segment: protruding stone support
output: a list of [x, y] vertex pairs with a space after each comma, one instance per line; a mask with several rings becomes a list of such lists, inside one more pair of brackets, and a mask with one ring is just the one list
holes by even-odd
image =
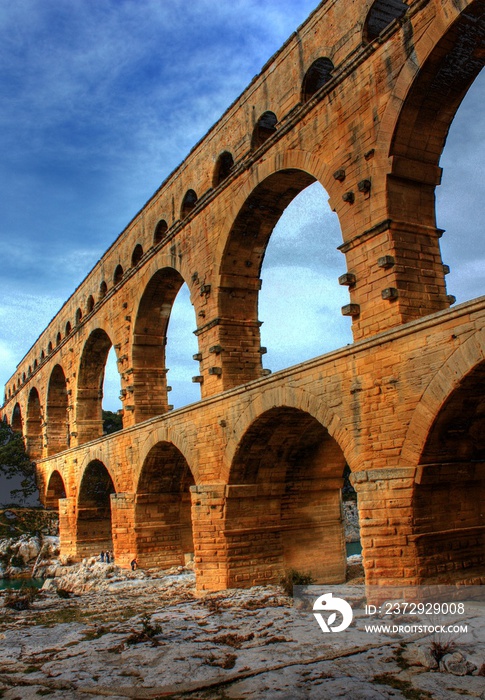
[[413, 500], [416, 468], [409, 468], [386, 468], [357, 472], [352, 475], [351, 479], [358, 495], [362, 552], [367, 585], [401, 585], [404, 579], [409, 586], [418, 584], [418, 574], [415, 543], [412, 538], [414, 521]]
[[85, 420], [77, 419], [72, 431], [70, 434], [70, 442], [72, 446], [77, 446], [96, 439], [102, 436], [103, 432], [101, 420]]
[[[449, 307], [439, 241], [442, 231], [431, 223], [424, 225], [417, 222], [386, 219], [341, 245], [339, 249], [346, 255], [348, 268], [358, 280], [366, 279], [366, 286], [356, 285], [350, 288], [350, 307], [358, 304], [360, 313], [354, 320], [352, 328], [355, 341]], [[392, 264], [382, 263], [392, 260]]]
[[26, 450], [31, 460], [36, 460], [42, 458], [44, 450], [43, 449], [43, 436], [40, 418], [33, 417], [35, 418], [28, 418], [26, 422], [26, 440], [25, 438]]
[[50, 420], [45, 424], [44, 439], [44, 444], [48, 456], [58, 453], [68, 448], [70, 441], [69, 428], [67, 421], [63, 422], [54, 420]]
[[[196, 332], [201, 346], [208, 349], [202, 354], [200, 365], [200, 373], [203, 377], [202, 392], [203, 398], [237, 386], [262, 376], [261, 346], [260, 329], [261, 323], [257, 321], [221, 317], [216, 318], [202, 326]], [[219, 348], [217, 353], [211, 352], [212, 348]], [[248, 290], [234, 290], [234, 294], [241, 292]]]
[[156, 358], [152, 357], [155, 350], [160, 354], [165, 349], [155, 346], [137, 346], [137, 353], [145, 352], [145, 362], [147, 366], [139, 367], [133, 377], [133, 385], [128, 385], [124, 399], [126, 405], [134, 404], [133, 421], [137, 423], [167, 412], [168, 408], [167, 387], [167, 369], [163, 369], [156, 366]]
[[247, 485], [228, 485], [225, 489], [224, 533], [227, 551], [227, 587], [246, 587], [276, 583], [284, 568], [284, 549], [281, 516], [281, 484], [249, 484]]

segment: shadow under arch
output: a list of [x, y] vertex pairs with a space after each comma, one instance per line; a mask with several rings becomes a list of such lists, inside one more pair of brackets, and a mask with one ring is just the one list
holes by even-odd
[[192, 473], [185, 457], [175, 445], [169, 442], [161, 441], [152, 447], [145, 458], [137, 484], [135, 502], [135, 547], [138, 564], [143, 567], [157, 567], [166, 568], [176, 565], [183, 565], [193, 558], [194, 548], [191, 515], [190, 486], [195, 484]]
[[[225, 511], [225, 531], [228, 563], [227, 587], [277, 582], [285, 570], [289, 568], [311, 573], [317, 583], [337, 583], [345, 580], [346, 566], [345, 540], [342, 522], [341, 492], [346, 461], [342, 450], [323, 425], [307, 412], [287, 406], [277, 406], [258, 416], [245, 432], [236, 449], [230, 470]], [[236, 556], [237, 552], [244, 552], [244, 556]]]
[[420, 583], [485, 583], [485, 514], [483, 506], [485, 502], [485, 358], [459, 379], [438, 410], [430, 427], [420, 456], [413, 499], [413, 540], [415, 541], [418, 579]]
[[26, 449], [30, 458], [34, 461], [42, 457], [43, 444], [42, 431], [42, 424], [41, 405], [38, 391], [34, 386], [30, 392], [28, 397], [26, 421]]
[[90, 462], [84, 471], [80, 486], [77, 507], [77, 531], [76, 535], [77, 551], [77, 556], [81, 558], [99, 555], [101, 551], [113, 551], [111, 504], [111, 494], [115, 493], [114, 483], [105, 465], [100, 461], [96, 459]]
[[23, 433], [23, 422], [21, 408], [19, 403], [16, 403], [13, 410], [10, 424], [12, 428], [15, 432]]
[[47, 455], [50, 456], [68, 448], [70, 443], [70, 432], [68, 420], [68, 403], [67, 384], [65, 374], [63, 369], [58, 363], [53, 369], [49, 381], [47, 396], [46, 414], [47, 420]]
[[103, 435], [102, 406], [104, 374], [108, 356], [112, 343], [107, 333], [103, 329], [99, 328], [91, 332], [84, 346], [79, 367], [78, 376], [76, 410], [76, 428], [78, 445], [95, 439]]
[[387, 27], [391, 25], [393, 21], [402, 17], [406, 13], [408, 6], [404, 0], [375, 0], [369, 10], [364, 25], [363, 38], [365, 42], [370, 42], [377, 38]]
[[[165, 359], [168, 323], [175, 299], [185, 281], [181, 274], [173, 268], [164, 267], [154, 273], [146, 286], [139, 303], [134, 328], [132, 355], [134, 378], [133, 388], [134, 410], [134, 418], [136, 423], [167, 412], [168, 408], [166, 366]], [[146, 387], [150, 387], [150, 391], [146, 392]]]
[[59, 511], [59, 499], [66, 498], [66, 490], [64, 481], [59, 471], [55, 470], [50, 475], [46, 490], [45, 501], [45, 505], [46, 509], [51, 510]]

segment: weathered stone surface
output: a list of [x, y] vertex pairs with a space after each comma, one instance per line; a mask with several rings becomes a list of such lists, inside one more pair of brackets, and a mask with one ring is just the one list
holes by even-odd
[[464, 676], [472, 673], [477, 668], [474, 664], [468, 661], [464, 655], [460, 652], [456, 652], [447, 654], [440, 660], [440, 669], [456, 676]]
[[414, 665], [422, 666], [428, 669], [437, 669], [439, 665], [438, 662], [432, 652], [430, 646], [416, 645], [418, 646], [411, 646], [403, 655], [409, 665], [413, 666]]
[[25, 564], [27, 564], [33, 560], [37, 558], [41, 548], [41, 545], [38, 537], [29, 537], [27, 540], [21, 541], [17, 549], [17, 555], [23, 559]]
[[[343, 633], [325, 637], [311, 615], [302, 616], [276, 586], [197, 595], [191, 571], [155, 572], [127, 571], [91, 561], [70, 567], [55, 585], [64, 589], [67, 581], [77, 580], [78, 591], [89, 581], [89, 592], [72, 594], [69, 599], [60, 599], [54, 590], [42, 592], [30, 611], [19, 613], [3, 608], [0, 620], [0, 688], [5, 699], [38, 697], [48, 693], [53, 699], [87, 697], [156, 698], [180, 693], [210, 699], [263, 697], [268, 700], [338, 698], [364, 699], [417, 697], [421, 690], [429, 700], [459, 700], [464, 697], [480, 697], [484, 679], [477, 676], [459, 677], [404, 663], [411, 655], [391, 635], [370, 639], [364, 634], [356, 640]], [[483, 654], [484, 617], [480, 606], [470, 610], [468, 621], [477, 636], [462, 644], [464, 658], [470, 653]], [[154, 637], [135, 641], [148, 623], [154, 628]]]
[[360, 529], [357, 502], [355, 501], [348, 501], [343, 503], [345, 526], [345, 541], [348, 543], [360, 541]]

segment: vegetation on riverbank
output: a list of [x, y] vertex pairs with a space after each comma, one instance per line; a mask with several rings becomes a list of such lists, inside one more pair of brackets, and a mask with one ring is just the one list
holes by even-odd
[[30, 506], [39, 501], [36, 481], [35, 466], [27, 454], [22, 434], [13, 430], [11, 426], [0, 420], [0, 503], [4, 506]]
[[42, 535], [58, 535], [58, 514], [54, 511], [48, 511], [41, 508], [13, 508], [0, 509], [0, 539], [17, 538], [23, 535], [37, 536]]

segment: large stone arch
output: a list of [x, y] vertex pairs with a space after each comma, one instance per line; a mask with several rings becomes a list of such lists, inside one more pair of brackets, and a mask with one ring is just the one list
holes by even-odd
[[301, 171], [307, 174], [309, 178], [309, 184], [314, 181], [319, 181], [331, 197], [336, 186], [332, 173], [327, 163], [322, 159], [317, 157], [310, 152], [298, 149], [288, 149], [283, 152], [272, 154], [267, 154], [251, 166], [247, 174], [236, 191], [231, 192], [231, 196], [227, 204], [227, 213], [217, 243], [215, 254], [216, 268], [222, 271], [224, 264], [224, 257], [232, 229], [237, 218], [246, 203], [258, 186], [268, 178], [273, 176], [282, 171], [291, 170]]
[[347, 429], [338, 413], [327, 404], [323, 396], [318, 396], [307, 390], [289, 385], [282, 385], [278, 381], [278, 386], [272, 387], [265, 384], [264, 390], [257, 394], [246, 408], [238, 414], [237, 418], [232, 426], [232, 433], [227, 442], [222, 470], [222, 477], [226, 482], [230, 482], [230, 471], [238, 446], [254, 421], [267, 412], [276, 407], [284, 407], [298, 410], [308, 414], [325, 427], [328, 433], [337, 443], [345, 456], [345, 460], [353, 471], [359, 469], [359, 455], [354, 450], [355, 444], [351, 432]]
[[418, 576], [421, 582], [485, 582], [485, 516], [483, 505], [485, 497], [485, 333], [481, 330], [457, 349], [433, 379], [415, 411], [404, 445], [408, 459], [413, 455], [418, 465], [413, 498], [413, 540], [415, 544]]
[[216, 264], [220, 278], [217, 301], [217, 332], [211, 326], [203, 331], [214, 333], [214, 345], [222, 348], [219, 359], [221, 364], [222, 388], [227, 389], [262, 376], [260, 325], [258, 318], [258, 300], [261, 283], [260, 274], [264, 256], [272, 231], [287, 206], [301, 191], [317, 180], [327, 185], [328, 168], [306, 153], [290, 151], [279, 156], [274, 156], [254, 166], [231, 204], [218, 244]]
[[432, 378], [422, 395], [415, 409], [404, 439], [400, 462], [401, 466], [415, 466], [421, 463], [423, 453], [434, 422], [448, 399], [459, 387], [466, 377], [472, 373], [475, 368], [479, 367], [485, 358], [485, 330], [481, 328], [460, 345], [455, 350]]
[[13, 430], [17, 432], [23, 433], [23, 423], [21, 407], [19, 403], [17, 402], [14, 407], [12, 412], [10, 424]]
[[[389, 118], [394, 120], [390, 148], [390, 155], [405, 157], [420, 162], [437, 165], [441, 155], [449, 128], [457, 110], [471, 85], [483, 67], [485, 60], [483, 56], [482, 43], [485, 30], [485, 12], [482, 0], [474, 0], [463, 13], [447, 3], [446, 17], [443, 13], [437, 13], [432, 22], [427, 26], [426, 33], [411, 38], [407, 47], [408, 59], [406, 66], [393, 91], [393, 99], [387, 108], [382, 128]], [[419, 55], [418, 62], [412, 58]]]
[[197, 430], [195, 425], [187, 419], [183, 424], [183, 430], [175, 428], [167, 424], [156, 427], [150, 430], [145, 441], [139, 447], [138, 470], [133, 475], [134, 485], [139, 481], [142, 467], [146, 460], [149, 454], [158, 443], [168, 443], [173, 445], [184, 457], [189, 465], [194, 478], [195, 483], [199, 483], [199, 456], [197, 446]]
[[113, 479], [103, 462], [97, 459], [92, 459], [84, 470], [80, 481], [76, 512], [77, 516], [76, 531], [76, 551], [78, 557], [96, 556], [102, 551], [113, 551], [113, 543], [111, 508], [111, 495], [116, 492]]
[[[440, 182], [439, 162], [451, 123], [466, 93], [484, 65], [483, 51], [481, 45], [485, 31], [485, 13], [482, 2], [470, 3], [465, 13], [449, 13], [453, 20], [446, 26], [440, 13], [426, 30], [426, 35], [412, 39], [413, 48], [408, 47], [409, 59], [402, 77], [398, 80], [381, 127], [384, 134], [392, 121], [392, 137], [389, 150], [392, 176], [388, 183], [389, 212], [391, 217], [409, 221], [413, 215], [417, 223], [431, 227], [436, 226], [434, 195], [435, 186]], [[407, 195], [403, 199], [403, 187]], [[419, 61], [412, 55], [419, 55]]]
[[150, 449], [143, 462], [136, 487], [134, 515], [134, 543], [138, 564], [144, 567], [160, 567], [165, 568], [176, 565], [182, 565], [193, 558], [194, 548], [192, 528], [190, 487], [196, 483], [186, 458], [172, 442], [159, 441]]
[[25, 434], [26, 440], [26, 448], [30, 458], [35, 461], [42, 457], [43, 447], [42, 422], [42, 411], [39, 393], [36, 387], [33, 387], [28, 394]]
[[145, 287], [138, 303], [132, 341], [133, 394], [134, 416], [135, 423], [142, 421], [167, 412], [168, 406], [165, 354], [167, 339], [167, 329], [173, 304], [177, 295], [185, 281], [181, 273], [172, 266], [160, 268], [154, 272]]
[[95, 439], [103, 435], [102, 412], [103, 384], [106, 364], [109, 352], [112, 346], [112, 342], [107, 332], [101, 328], [95, 328], [90, 334], [84, 345], [79, 366], [77, 384], [76, 413], [76, 431], [77, 443], [81, 444]]
[[68, 393], [66, 377], [62, 365], [56, 364], [53, 369], [50, 376], [48, 386], [46, 408], [47, 430], [46, 434], [47, 450], [48, 456], [62, 451], [68, 448], [70, 444], [70, 431], [68, 417]]
[[225, 505], [224, 525], [228, 557], [227, 586], [276, 582], [288, 568], [311, 573], [315, 581], [321, 583], [335, 583], [345, 581], [346, 569], [346, 558], [341, 496], [346, 461], [343, 452], [324, 426], [307, 411], [278, 404], [258, 416], [247, 429], [238, 444], [232, 461]]
[[401, 71], [378, 127], [378, 145], [372, 168], [372, 192], [386, 191], [387, 227], [393, 244], [388, 246], [388, 253], [393, 256], [395, 277], [392, 283], [398, 294], [396, 304], [402, 311], [404, 321], [447, 308], [454, 300], [447, 295], [439, 239], [443, 232], [436, 227], [435, 188], [441, 181], [440, 159], [451, 123], [464, 97], [484, 63], [483, 51], [480, 47], [484, 32], [485, 16], [482, 3], [473, 1], [462, 14], [455, 4], [447, 3], [446, 11], [438, 11], [426, 25], [426, 31], [413, 33], [409, 22], [401, 30], [406, 37], [405, 46], [407, 59]]
[[64, 480], [60, 472], [56, 469], [50, 474], [46, 488], [44, 503], [46, 509], [59, 511], [59, 499], [65, 499], [67, 494]]

